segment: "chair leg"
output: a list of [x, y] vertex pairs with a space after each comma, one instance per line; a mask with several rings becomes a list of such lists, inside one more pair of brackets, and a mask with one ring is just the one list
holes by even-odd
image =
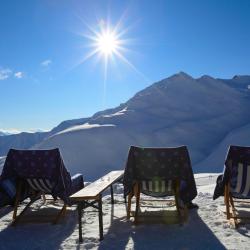
[[229, 195], [229, 200], [231, 204], [233, 210], [235, 211], [235, 207], [232, 195], [230, 193]]
[[133, 195], [133, 191], [131, 191], [128, 195], [127, 211], [127, 219], [130, 219], [131, 211], [131, 204]]
[[66, 211], [67, 207], [67, 206], [65, 203], [62, 208], [54, 221], [53, 224], [57, 224], [61, 217], [64, 216], [65, 216]]
[[31, 199], [31, 201], [29, 202], [18, 216], [17, 215], [14, 210], [15, 215], [15, 219], [14, 216], [13, 214], [13, 220], [11, 225], [14, 225], [12, 226], [16, 225], [16, 224], [20, 219], [25, 212], [37, 199], [35, 198], [36, 199]]
[[226, 211], [227, 219], [230, 219], [230, 211], [229, 196], [229, 184], [226, 184], [225, 187], [224, 195], [224, 199], [226, 207]]
[[46, 203], [46, 197], [44, 193], [40, 196], [42, 196], [43, 203], [41, 204], [45, 205]]
[[134, 219], [135, 225], [138, 221], [138, 214], [139, 210], [140, 196], [140, 187], [139, 183], [136, 183], [135, 188], [136, 202], [135, 217], [135, 221]]
[[17, 188], [15, 201], [13, 215], [13, 220], [15, 220], [17, 216], [17, 211], [18, 207], [21, 194], [22, 184], [23, 183], [19, 180], [17, 184]]
[[236, 209], [234, 203], [232, 195], [229, 193], [229, 201], [231, 205], [232, 209], [232, 213], [234, 222], [234, 226], [237, 227], [238, 225], [237, 217], [236, 213]]
[[180, 184], [178, 180], [175, 183], [175, 196], [174, 194], [175, 198], [175, 202], [178, 215], [179, 219], [180, 226], [182, 223], [183, 225], [183, 218], [187, 217], [186, 216], [186, 210], [184, 207], [184, 213], [182, 216], [181, 209], [179, 202], [179, 198], [180, 186]]

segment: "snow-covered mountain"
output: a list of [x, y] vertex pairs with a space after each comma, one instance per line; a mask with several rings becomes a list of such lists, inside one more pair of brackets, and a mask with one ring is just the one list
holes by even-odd
[[[60, 147], [66, 164], [72, 173], [81, 172], [85, 174], [87, 179], [93, 179], [105, 173], [107, 170], [123, 168], [124, 166], [129, 146], [133, 145], [163, 147], [169, 146], [188, 145], [195, 172], [213, 171], [218, 172], [222, 171], [223, 165], [221, 160], [225, 157], [226, 150], [220, 152], [221, 157], [213, 162], [213, 166], [203, 163], [207, 157], [211, 155], [225, 139], [227, 149], [228, 144], [226, 138], [234, 131], [241, 128], [250, 123], [250, 104], [249, 77], [244, 77], [237, 76], [230, 80], [218, 79], [206, 76], [196, 79], [182, 72], [156, 83], [141, 91], [125, 103], [116, 108], [100, 112], [85, 120], [83, 124], [69, 127], [47, 137], [33, 148], [45, 148]], [[239, 140], [235, 140], [235, 144], [241, 144]], [[246, 128], [242, 133], [248, 133]], [[234, 139], [229, 142], [234, 145]]]
[[61, 122], [61, 123], [50, 131], [46, 131], [46, 132], [39, 129], [39, 130], [27, 132], [21, 132], [17, 134], [5, 133], [1, 135], [1, 131], [0, 134], [0, 156], [6, 155], [9, 149], [12, 148], [28, 149], [33, 146], [39, 143], [45, 138], [50, 136], [71, 126], [81, 124], [88, 120], [88, 118], [82, 118], [80, 119], [74, 119]]
[[139, 92], [128, 101], [115, 108], [102, 111], [95, 114], [91, 117], [64, 121], [49, 132], [33, 133], [24, 133], [0, 137], [0, 155], [5, 155], [10, 147], [23, 148], [48, 148], [59, 147], [61, 151], [68, 169], [73, 173], [78, 172], [84, 173], [87, 179], [93, 179], [103, 174], [108, 170], [123, 168], [126, 160], [128, 150], [130, 145], [162, 147], [184, 145], [188, 146], [195, 172], [221, 172], [228, 144], [250, 145], [248, 142], [250, 127], [250, 76], [236, 76], [231, 79], [216, 79], [205, 75], [197, 79], [181, 72], [156, 83]]
[[12, 133], [4, 131], [0, 131], [0, 136], [2, 136], [11, 135]]

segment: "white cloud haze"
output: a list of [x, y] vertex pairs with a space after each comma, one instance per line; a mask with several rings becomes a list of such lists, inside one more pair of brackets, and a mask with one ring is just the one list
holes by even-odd
[[0, 80], [4, 80], [10, 77], [12, 73], [12, 72], [13, 71], [8, 68], [0, 68]]
[[17, 78], [20, 79], [23, 77], [23, 72], [19, 72], [21, 71], [17, 72], [13, 75]]
[[53, 62], [49, 59], [46, 60], [42, 62], [41, 61], [41, 66], [46, 67], [47, 67]]

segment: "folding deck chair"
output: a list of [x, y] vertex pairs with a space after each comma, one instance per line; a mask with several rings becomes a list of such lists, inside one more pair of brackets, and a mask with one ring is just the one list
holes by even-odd
[[220, 179], [224, 189], [224, 199], [226, 207], [226, 215], [228, 220], [232, 219], [236, 227], [237, 227], [239, 220], [244, 219], [250, 219], [250, 216], [240, 216], [236, 208], [235, 204], [242, 204], [238, 206], [243, 210], [242, 203], [247, 204], [250, 211], [250, 202], [247, 202], [246, 199], [250, 199], [250, 147], [234, 146], [230, 146], [227, 154], [223, 176], [219, 177], [219, 181]]
[[[36, 201], [42, 197], [45, 198], [46, 193], [52, 195], [54, 199], [60, 198], [63, 202], [63, 206], [53, 223], [57, 223], [60, 218], [66, 211], [66, 207], [72, 205], [69, 196], [83, 188], [83, 179], [82, 175], [78, 174], [72, 177], [70, 175], [65, 168], [59, 149], [43, 150], [19, 150], [11, 149], [8, 154], [2, 172], [2, 180], [5, 181], [16, 179], [16, 190], [14, 207], [13, 218], [13, 224], [16, 224], [17, 222], [29, 207]], [[23, 195], [24, 191], [30, 199], [30, 201], [21, 212], [17, 215], [18, 206], [22, 200]]]
[[136, 224], [138, 222], [138, 218], [140, 207], [140, 194], [142, 193], [148, 196], [159, 197], [174, 196], [174, 200], [167, 200], [172, 203], [174, 202], [177, 210], [180, 224], [187, 215], [186, 203], [190, 202], [197, 194], [197, 192], [192, 170], [188, 152], [185, 146], [174, 148], [143, 148], [132, 146], [129, 151], [127, 163], [125, 170], [123, 182], [124, 184], [124, 195], [128, 196], [127, 217], [129, 219], [131, 215], [131, 201], [133, 196], [136, 196], [136, 206], [134, 215]]

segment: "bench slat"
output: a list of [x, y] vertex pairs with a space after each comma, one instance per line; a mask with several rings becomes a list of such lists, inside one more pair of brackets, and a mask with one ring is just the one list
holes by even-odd
[[123, 176], [124, 172], [123, 170], [119, 170], [117, 171], [111, 171], [111, 172], [92, 183], [87, 186], [74, 194], [70, 196], [71, 199], [77, 201], [92, 199], [95, 199], [99, 197], [97, 196], [101, 193], [111, 185], [118, 180]]

